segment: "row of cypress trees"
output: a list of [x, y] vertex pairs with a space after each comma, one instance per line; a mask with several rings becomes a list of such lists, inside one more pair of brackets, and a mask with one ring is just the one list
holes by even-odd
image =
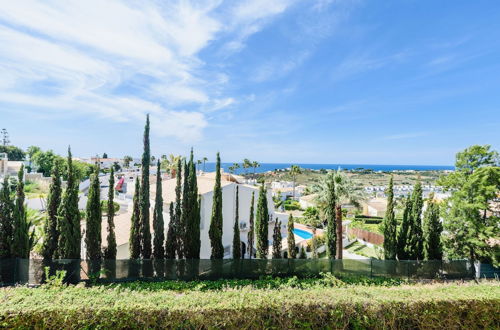
[[403, 214], [403, 218], [398, 231], [398, 224], [395, 217], [394, 206], [393, 177], [391, 177], [387, 193], [388, 203], [386, 214], [383, 221], [384, 245], [384, 251], [385, 259], [392, 260], [396, 259], [401, 260], [438, 260], [442, 259], [442, 247], [441, 238], [442, 226], [439, 217], [439, 206], [432, 193], [429, 197], [427, 208], [422, 219], [422, 211], [424, 203], [423, 199], [422, 186], [420, 181], [416, 184], [412, 194], [408, 195], [405, 201], [405, 205]]

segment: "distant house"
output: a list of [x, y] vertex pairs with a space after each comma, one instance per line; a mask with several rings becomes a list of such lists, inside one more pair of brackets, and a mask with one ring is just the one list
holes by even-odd
[[6, 153], [0, 153], [0, 178], [2, 179], [6, 176], [17, 176], [17, 174], [24, 162], [22, 161], [9, 161]]
[[382, 217], [384, 216], [387, 209], [387, 199], [383, 198], [373, 198], [363, 203], [363, 215], [367, 216]]
[[302, 209], [305, 209], [309, 207], [314, 207], [317, 205], [316, 200], [316, 198], [319, 196], [316, 194], [309, 194], [311, 195], [302, 196], [299, 198], [299, 202], [301, 206]]

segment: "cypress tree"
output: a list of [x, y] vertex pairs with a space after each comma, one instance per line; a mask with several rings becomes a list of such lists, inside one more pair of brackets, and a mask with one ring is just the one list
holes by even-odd
[[169, 206], [169, 211], [170, 219], [168, 227], [167, 236], [165, 246], [165, 258], [168, 259], [175, 259], [176, 249], [175, 223], [175, 219], [173, 202], [171, 202]]
[[405, 202], [405, 207], [402, 222], [398, 232], [397, 243], [397, 256], [398, 260], [404, 260], [408, 259], [408, 255], [406, 249], [409, 240], [408, 237], [410, 225], [411, 217], [412, 200], [410, 195], [408, 195]]
[[14, 257], [27, 259], [29, 257], [31, 249], [34, 243], [34, 231], [30, 232], [30, 228], [32, 225], [28, 220], [25, 205], [24, 180], [24, 165], [22, 165], [18, 173], [18, 182], [16, 190], [16, 197], [14, 213], [13, 240], [12, 238], [11, 255]]
[[11, 196], [11, 192], [10, 187], [7, 176], [4, 179], [2, 187], [0, 190], [0, 259], [5, 258], [10, 258], [11, 256], [12, 237], [13, 233], [14, 217], [14, 211], [15, 207], [14, 202]]
[[189, 245], [189, 240], [188, 235], [189, 237], [188, 226], [188, 220], [190, 211], [189, 190], [190, 190], [189, 183], [189, 173], [190, 169], [188, 164], [184, 158], [183, 164], [184, 170], [184, 176], [182, 190], [181, 219], [180, 224], [182, 235], [182, 254], [185, 259], [189, 253], [190, 246]]
[[139, 259], [141, 252], [141, 236], [140, 211], [139, 199], [141, 189], [140, 184], [139, 178], [137, 176], [135, 184], [135, 191], [133, 199], [133, 210], [131, 220], [131, 224], [129, 242], [129, 250], [131, 259]]
[[224, 255], [224, 248], [222, 243], [223, 227], [222, 200], [221, 178], [220, 167], [220, 156], [218, 152], [217, 155], [215, 183], [213, 194], [213, 200], [211, 220], [209, 231], [209, 236], [211, 244], [212, 250], [211, 255], [211, 259], [222, 259]]
[[255, 199], [254, 201], [255, 195], [253, 191], [252, 193], [251, 202], [250, 206], [249, 225], [248, 240], [247, 244], [248, 242], [249, 259], [253, 258], [254, 240], [255, 231], [254, 224], [254, 207]]
[[406, 249], [410, 259], [423, 260], [423, 241], [422, 222], [421, 217], [423, 205], [422, 188], [419, 180], [415, 186], [412, 196], [412, 209], [408, 240], [409, 240]]
[[273, 230], [273, 247], [272, 258], [274, 259], [278, 259], [282, 258], [281, 252], [282, 246], [281, 224], [281, 221], [278, 220], [280, 219], [276, 219], [275, 224]]
[[305, 250], [303, 245], [300, 250], [299, 257], [299, 259], [307, 259], [307, 255]]
[[107, 246], [104, 252], [104, 258], [110, 260], [116, 259], [117, 249], [115, 232], [114, 231], [115, 226], [114, 223], [115, 208], [114, 207], [114, 197], [115, 193], [114, 188], [115, 183], [114, 176], [114, 171], [113, 167], [111, 167], [109, 183], [108, 199], [107, 206], [107, 226], [108, 230], [107, 241]]
[[174, 217], [175, 234], [176, 244], [175, 244], [177, 256], [179, 259], [183, 259], [183, 230], [181, 221], [182, 211], [182, 202], [181, 198], [182, 190], [182, 161], [179, 157], [176, 170], [176, 186], [175, 191], [176, 197]]
[[288, 258], [295, 259], [297, 255], [294, 233], [294, 220], [292, 214], [290, 214], [289, 217], [287, 227], [287, 236], [288, 254]]
[[42, 257], [46, 260], [56, 258], [57, 245], [59, 234], [57, 226], [57, 211], [61, 201], [62, 190], [61, 175], [60, 171], [61, 171], [58, 159], [55, 159], [53, 163], [52, 173], [47, 202], [47, 214], [44, 226], [44, 239], [42, 247]]
[[394, 202], [393, 181], [393, 177], [391, 176], [388, 189], [387, 196], [388, 203], [387, 204], [387, 210], [383, 222], [383, 227], [384, 243], [383, 243], [385, 259], [390, 260], [396, 259], [397, 249], [397, 223], [395, 218], [394, 209]]
[[193, 150], [191, 150], [190, 160], [188, 165], [189, 171], [187, 178], [187, 183], [188, 188], [187, 195], [186, 235], [186, 244], [187, 248], [186, 255], [186, 259], [200, 259], [200, 253], [201, 242], [200, 237], [200, 202], [198, 197], [198, 193], [195, 162], [194, 161]]
[[156, 259], [163, 259], [165, 256], [164, 243], [165, 239], [164, 230], [163, 207], [162, 187], [162, 183], [160, 167], [160, 160], [158, 160], [157, 165], [156, 188], [155, 203], [153, 217], [153, 227], [154, 231], [153, 250], [153, 257]]
[[312, 258], [316, 259], [318, 258], [317, 245], [317, 238], [315, 230], [313, 228], [313, 236], [311, 240], [311, 246]]
[[101, 258], [101, 245], [102, 217], [102, 213], [100, 199], [99, 165], [97, 165], [94, 174], [91, 175], [86, 208], [86, 233], [85, 231], [86, 256], [88, 260], [97, 260]]
[[239, 188], [240, 187], [236, 186], [236, 198], [235, 215], [235, 219], [233, 229], [233, 259], [241, 259], [241, 241], [240, 237], [239, 220]]
[[151, 160], [150, 149], [150, 141], [149, 136], [150, 128], [149, 113], [147, 117], [143, 140], [144, 148], [142, 159], [141, 184], [140, 201], [140, 215], [141, 237], [141, 256], [145, 259], [150, 259], [152, 253], [149, 210], [150, 206], [149, 179], [149, 169]]
[[424, 214], [424, 229], [423, 233], [424, 237], [424, 241], [423, 245], [424, 249], [424, 256], [425, 260], [441, 260], [443, 255], [442, 248], [441, 238], [441, 234], [443, 229], [439, 216], [439, 205], [434, 199], [434, 194], [432, 193], [429, 197], [428, 205], [426, 210]]
[[67, 169], [67, 186], [62, 197], [61, 204], [58, 209], [58, 230], [59, 234], [58, 249], [58, 257], [62, 259], [81, 259], [81, 233], [80, 214], [78, 206], [79, 196], [78, 197], [79, 186], [77, 176], [74, 170], [72, 162], [72, 156], [70, 148], [68, 148]]
[[256, 248], [257, 252], [256, 256], [263, 259], [267, 258], [268, 250], [269, 246], [268, 235], [268, 226], [269, 216], [267, 200], [267, 196], [265, 187], [263, 182], [260, 188], [258, 201], [255, 227], [256, 235]]
[[327, 181], [327, 192], [325, 210], [326, 222], [327, 226], [326, 238], [326, 242], [327, 258], [335, 258], [337, 250], [337, 235], [336, 206], [335, 181], [333, 175], [329, 175]]

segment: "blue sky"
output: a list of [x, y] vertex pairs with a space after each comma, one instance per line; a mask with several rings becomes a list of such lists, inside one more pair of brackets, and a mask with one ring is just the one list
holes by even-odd
[[472, 144], [490, 144], [500, 150], [500, 5], [499, 1], [433, 0], [353, 1], [343, 0], [140, 1], [95, 0], [37, 1], [3, 1], [0, 13], [0, 128], [8, 128], [13, 144], [23, 147], [37, 145], [63, 154], [69, 143], [76, 155], [84, 157], [107, 152], [110, 157], [140, 156], [144, 115], [150, 112], [152, 123], [152, 150], [154, 154], [186, 154], [192, 145], [197, 156], [213, 159], [216, 151], [228, 162], [249, 158], [263, 162], [399, 164], [452, 164], [456, 152]]

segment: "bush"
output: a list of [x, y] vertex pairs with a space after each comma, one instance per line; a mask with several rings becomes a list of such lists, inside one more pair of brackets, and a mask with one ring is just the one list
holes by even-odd
[[298, 201], [292, 200], [287, 200], [284, 202], [284, 206], [285, 210], [299, 210], [301, 209], [300, 204]]
[[[104, 216], [105, 215], [107, 214], [108, 202], [107, 200], [101, 200], [101, 208]], [[114, 208], [115, 213], [119, 211], [120, 210], [120, 206], [117, 202], [113, 202]]]
[[[194, 291], [181, 294], [170, 291], [136, 291], [119, 287], [109, 288], [105, 287], [30, 288], [24, 287], [1, 289], [0, 324], [1, 328], [62, 328], [116, 328], [195, 328], [199, 329], [222, 328], [248, 328], [252, 329], [269, 328], [319, 328], [420, 329], [424, 328], [443, 329], [453, 328], [476, 329], [492, 329], [500, 327], [500, 288], [498, 284], [439, 285], [404, 286], [395, 288], [363, 287], [320, 288], [308, 289], [291, 288], [279, 290], [249, 289], [200, 292]], [[334, 282], [338, 279], [333, 278], [328, 280]]]

